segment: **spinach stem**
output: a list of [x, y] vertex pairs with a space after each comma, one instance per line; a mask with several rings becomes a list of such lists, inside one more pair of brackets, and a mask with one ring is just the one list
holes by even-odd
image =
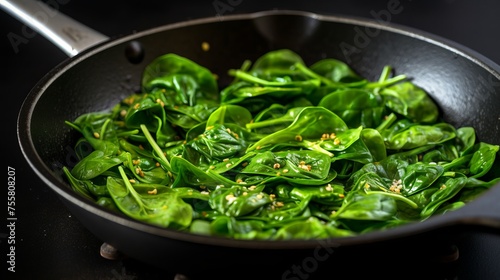
[[371, 89], [385, 87], [389, 86], [404, 80], [408, 78], [407, 77], [406, 75], [398, 75], [398, 76], [384, 80], [383, 82], [376, 82], [368, 83], [366, 86], [366, 88]]
[[126, 187], [135, 199], [136, 199], [137, 203], [143, 206], [142, 200], [141, 199], [138, 194], [133, 187], [130, 182], [129, 179], [125, 173], [125, 172], [122, 166], [118, 166], [119, 172], [123, 180]]
[[396, 115], [393, 113], [392, 113], [386, 117], [383, 121], [383, 122], [375, 129], [381, 133], [382, 131], [386, 129], [394, 123], [397, 119]]
[[355, 87], [365, 85], [368, 81], [363, 79], [363, 80], [355, 82], [349, 83], [347, 83], [335, 82], [323, 76], [319, 75], [311, 70], [311, 69], [301, 63], [295, 63], [295, 67], [306, 75], [312, 78], [320, 80], [323, 83], [328, 86], [336, 87], [340, 88], [351, 87]]
[[[382, 83], [388, 79], [390, 74], [392, 70], [392, 68], [390, 66], [386, 65], [383, 69], [378, 81], [380, 83]], [[374, 91], [377, 95], [381, 88], [379, 87], [378, 87], [374, 89]]]
[[[278, 124], [282, 124], [284, 121], [281, 119], [270, 119], [272, 120], [259, 121], [261, 122], [248, 123], [246, 124], [246, 128], [251, 130], [252, 129], [260, 128]], [[294, 120], [292, 119], [290, 120], [286, 121], [290, 123]]]
[[69, 126], [74, 129], [80, 133], [84, 134], [82, 132], [82, 131], [79, 126], [78, 126], [71, 122], [67, 121], [65, 121], [65, 124]]
[[108, 125], [111, 121], [111, 119], [107, 118], [102, 127], [100, 132], [100, 136], [101, 140], [104, 140], [105, 133]]
[[401, 195], [395, 193], [391, 193], [383, 191], [366, 191], [367, 194], [379, 194], [388, 196], [400, 201], [404, 202], [413, 208], [416, 209], [418, 208], [418, 205], [413, 201]]
[[139, 133], [139, 130], [137, 129], [133, 129], [135, 130], [126, 131], [119, 133], [117, 133], [117, 137], [126, 137], [131, 135], [135, 135]]
[[312, 78], [318, 79], [323, 83], [330, 86], [339, 86], [339, 85], [330, 80], [323, 76], [317, 74], [301, 63], [295, 63], [295, 67], [306, 75]]
[[304, 140], [301, 142], [304, 142], [307, 146], [307, 147], [311, 149], [325, 154], [329, 156], [329, 157], [333, 157], [334, 155], [334, 154], [325, 149], [319, 146], [317, 142], [307, 141], [309, 140]]
[[154, 150], [160, 158], [161, 159], [167, 164], [167, 167], [170, 171], [171, 167], [171, 166], [168, 160], [161, 149], [151, 135], [146, 126], [147, 125], [141, 124], [140, 127], [142, 131], [146, 137], [148, 141]]
[[453, 161], [441, 165], [443, 168], [445, 172], [454, 167], [464, 164], [468, 163], [471, 159], [473, 155], [471, 153], [470, 155], [466, 155], [453, 160]]
[[312, 85], [319, 86], [321, 82], [320, 80], [314, 79], [302, 81], [291, 81], [287, 82], [269, 81], [252, 75], [241, 70], [235, 70], [233, 69], [229, 71], [229, 74], [246, 81], [257, 84], [267, 86], [289, 86]]
[[381, 82], [386, 81], [389, 77], [390, 73], [392, 70], [392, 68], [390, 66], [386, 65], [383, 69], [378, 81], [381, 83]]

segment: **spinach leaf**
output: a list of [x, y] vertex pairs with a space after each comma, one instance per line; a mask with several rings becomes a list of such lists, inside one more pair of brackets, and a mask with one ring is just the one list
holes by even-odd
[[402, 121], [393, 125], [393, 126], [382, 132], [385, 140], [387, 149], [389, 150], [412, 149], [426, 145], [442, 143], [456, 137], [455, 128], [449, 124], [445, 123], [440, 123], [432, 125], [427, 125], [411, 124]]
[[438, 107], [432, 99], [423, 89], [408, 81], [400, 83], [387, 87], [380, 91], [381, 96], [383, 96], [386, 106], [395, 112], [404, 116], [416, 123], [431, 123], [436, 122], [439, 116]]
[[185, 57], [170, 53], [160, 56], [147, 65], [143, 73], [140, 92], [132, 93], [107, 111], [86, 113], [64, 123], [80, 135], [70, 156], [79, 160], [73, 168], [63, 167], [62, 174], [75, 192], [106, 209], [145, 223], [195, 234], [238, 239], [286, 240], [347, 237], [424, 221], [430, 217], [456, 211], [500, 183], [497, 155], [500, 145], [478, 141], [474, 127], [457, 127], [445, 122], [431, 96], [404, 74], [392, 76], [394, 69], [389, 65], [384, 66], [377, 81], [370, 81], [344, 62], [331, 57], [310, 63], [290, 49], [278, 49], [263, 54], [253, 62], [246, 59], [239, 69], [228, 69], [227, 74], [233, 79], [223, 88], [210, 70]]
[[299, 143], [305, 140], [316, 140], [321, 139], [322, 135], [325, 134], [338, 133], [347, 130], [348, 128], [344, 121], [334, 113], [322, 107], [307, 107], [302, 109], [293, 122], [288, 127], [265, 137], [248, 147], [247, 152], [257, 149], [261, 149], [265, 146], [275, 144], [286, 142], [291, 143]]
[[482, 142], [478, 144], [478, 148], [474, 153], [469, 164], [471, 174], [473, 178], [477, 178], [481, 177], [487, 173], [493, 165], [496, 157], [496, 154], [499, 150], [500, 145], [493, 145]]
[[153, 61], [144, 69], [142, 80], [142, 84], [146, 92], [152, 88], [158, 86], [158, 82], [162, 82], [155, 79], [162, 77], [170, 77], [177, 74], [185, 75], [196, 82], [199, 86], [201, 93], [216, 99], [218, 98], [218, 86], [216, 81], [210, 70], [186, 58], [172, 53], [171, 53], [160, 56]]
[[381, 97], [373, 92], [365, 89], [348, 88], [334, 91], [322, 98], [318, 105], [329, 109], [343, 119], [349, 127], [357, 127], [362, 126], [366, 128], [374, 128], [379, 125], [385, 113], [385, 109], [383, 101]]
[[253, 190], [247, 188], [243, 186], [233, 186], [229, 188], [218, 188], [211, 192], [209, 202], [212, 208], [228, 216], [237, 217], [247, 215], [257, 210], [263, 206], [271, 202], [271, 198], [268, 194], [261, 191], [261, 188], [257, 188]]
[[[192, 210], [191, 206], [178, 197], [177, 193], [162, 185], [157, 186], [152, 184], [144, 188], [135, 189], [129, 181], [121, 165], [119, 169], [122, 179], [109, 177], [107, 187], [110, 194], [119, 209], [128, 216], [138, 220], [164, 227], [170, 227], [180, 229], [186, 228], [190, 225], [192, 218]], [[164, 190], [158, 194], [158, 189]]]

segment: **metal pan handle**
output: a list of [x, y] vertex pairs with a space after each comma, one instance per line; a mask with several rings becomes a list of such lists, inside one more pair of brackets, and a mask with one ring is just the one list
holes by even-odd
[[84, 50], [93, 46], [110, 38], [82, 24], [58, 11], [59, 6], [68, 1], [66, 0], [56, 0], [48, 1], [46, 4], [40, 1], [28, 0], [0, 0], [0, 7], [5, 11], [18, 19], [32, 29], [36, 31], [52, 42], [70, 57], [72, 57]]

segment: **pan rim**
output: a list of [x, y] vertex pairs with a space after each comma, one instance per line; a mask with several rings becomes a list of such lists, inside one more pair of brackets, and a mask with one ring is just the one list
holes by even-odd
[[[30, 120], [38, 100], [50, 85], [69, 69], [92, 56], [114, 46], [143, 37], [170, 30], [185, 27], [217, 22], [221, 18], [213, 17], [205, 17], [161, 26], [107, 40], [92, 47], [73, 57], [67, 59], [46, 74], [29, 93], [21, 106], [18, 116], [17, 127], [18, 142], [24, 157], [39, 179], [64, 199], [82, 209], [110, 221], [132, 229], [162, 237], [194, 243], [230, 247], [260, 249], [288, 249], [311, 248], [318, 246], [319, 239], [311, 240], [286, 240], [282, 241], [260, 240], [241, 240], [210, 236], [205, 236], [163, 228], [138, 221], [111, 212], [77, 195], [68, 186], [53, 178], [51, 169], [45, 164], [36, 151], [31, 136], [31, 127]], [[436, 35], [412, 28], [392, 23], [382, 24], [373, 20], [348, 16], [326, 15], [311, 12], [291, 10], [272, 10], [249, 13], [223, 16], [223, 21], [233, 21], [254, 20], [261, 17], [281, 15], [300, 16], [307, 17], [321, 21], [335, 22], [376, 28], [390, 32], [412, 37], [451, 51], [478, 65], [500, 80], [500, 66], [484, 56], [469, 48]], [[448, 215], [433, 217], [425, 221], [397, 227], [389, 230], [377, 231], [350, 237], [341, 237], [328, 239], [330, 245], [337, 246], [359, 245], [420, 234], [449, 225], [453, 225], [458, 221], [449, 219]], [[459, 209], [454, 212], [464, 211], [464, 209]]]

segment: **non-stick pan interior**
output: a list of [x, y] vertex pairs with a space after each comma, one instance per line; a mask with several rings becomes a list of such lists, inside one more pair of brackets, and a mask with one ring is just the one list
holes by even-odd
[[[101, 238], [112, 238], [113, 223], [108, 224], [105, 231], [92, 223], [107, 220], [87, 213], [93, 206], [73, 194], [62, 178], [61, 168], [65, 166], [72, 167], [76, 162], [72, 154], [72, 148], [77, 135], [63, 123], [67, 120], [72, 120], [84, 113], [108, 109], [117, 102], [133, 92], [140, 91], [141, 74], [145, 66], [158, 56], [167, 53], [175, 53], [188, 58], [208, 68], [218, 75], [221, 88], [228, 84], [231, 79], [227, 74], [228, 69], [239, 68], [244, 60], [248, 59], [252, 61], [270, 50], [288, 48], [298, 53], [308, 65], [324, 58], [335, 58], [346, 62], [361, 75], [373, 80], [377, 79], [385, 65], [393, 66], [396, 74], [406, 74], [418, 85], [427, 90], [440, 106], [445, 120], [456, 126], [472, 126], [476, 128], [479, 140], [500, 145], [500, 76], [498, 66], [482, 62], [482, 57], [459, 46], [449, 45], [438, 39], [430, 39], [407, 29], [400, 31], [389, 27], [357, 20], [326, 17], [290, 12], [234, 16], [221, 19], [200, 20], [185, 24], [171, 25], [113, 40], [70, 59], [48, 74], [29, 95], [20, 113], [19, 120], [19, 137], [23, 151], [38, 174], [57, 192], [73, 199], [65, 202], [70, 208], [80, 213], [79, 217]], [[144, 56], [140, 63], [131, 63], [125, 54], [132, 41], [141, 45]], [[115, 237], [115, 243], [126, 247], [125, 236]], [[131, 251], [140, 250], [135, 246], [123, 249]], [[202, 48], [202, 43], [209, 43], [209, 50]], [[127, 223], [120, 222], [119, 228], [128, 227]], [[88, 210], [78, 209], [83, 204]], [[157, 237], [149, 241], [159, 242]]]

